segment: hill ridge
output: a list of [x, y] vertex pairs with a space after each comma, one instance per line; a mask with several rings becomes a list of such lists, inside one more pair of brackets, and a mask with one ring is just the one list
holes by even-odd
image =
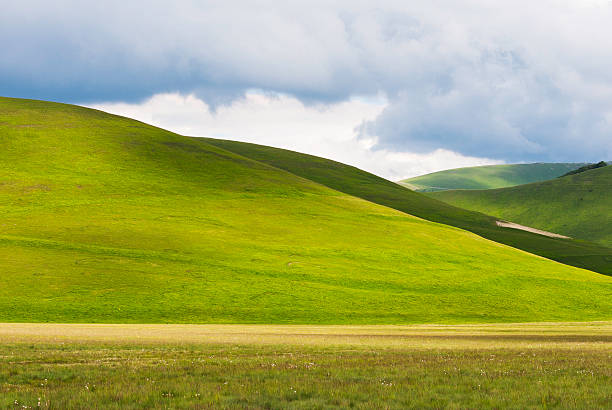
[[585, 163], [555, 163], [535, 162], [537, 163], [515, 164], [485, 165], [452, 169], [435, 172], [399, 181], [399, 183], [411, 189], [421, 192], [432, 192], [450, 189], [492, 189], [513, 186], [552, 179], [585, 165]]
[[482, 213], [448, 204], [420, 193], [411, 191], [397, 184], [352, 166], [345, 165], [335, 161], [297, 152], [255, 144], [218, 139], [192, 137], [197, 141], [203, 141], [286, 170], [339, 191], [413, 215], [430, 221], [461, 228], [488, 239], [567, 264], [606, 274], [612, 276], [612, 249], [601, 245], [582, 241], [542, 237], [536, 234], [496, 226], [497, 218]]

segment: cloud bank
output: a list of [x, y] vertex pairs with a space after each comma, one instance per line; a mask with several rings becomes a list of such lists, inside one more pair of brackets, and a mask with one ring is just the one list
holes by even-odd
[[330, 104], [306, 105], [292, 96], [251, 90], [231, 104], [220, 106], [213, 110], [208, 104], [194, 95], [183, 95], [175, 93], [159, 94], [141, 103], [97, 103], [90, 107], [132, 118], [186, 135], [193, 136], [223, 138], [284, 148], [332, 159], [364, 169], [392, 180], [396, 180], [448, 168], [499, 163], [492, 159], [468, 157], [440, 148], [425, 154], [397, 151], [375, 148], [376, 141], [360, 138], [359, 130], [363, 123], [377, 117], [387, 104], [383, 99], [356, 99]]
[[54, 2], [24, 0], [4, 5], [0, 17], [0, 34], [4, 40], [0, 46], [0, 94], [93, 104], [105, 101], [140, 103], [157, 94], [193, 95], [213, 110], [237, 105], [252, 88], [291, 97], [305, 106], [349, 104], [357, 97], [384, 96], [388, 104], [374, 116], [365, 115], [356, 139], [376, 143], [371, 152], [415, 153], [424, 156], [443, 150], [464, 156], [512, 161], [592, 161], [612, 158], [612, 49], [606, 45], [612, 34], [612, 5], [606, 1], [510, 1], [490, 2], [485, 0], [413, 2], [398, 1], [222, 2], [176, 1], [87, 2], [62, 0]]

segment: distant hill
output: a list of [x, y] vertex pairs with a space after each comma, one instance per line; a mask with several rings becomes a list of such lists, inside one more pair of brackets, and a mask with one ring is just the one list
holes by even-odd
[[[462, 229], [435, 223], [344, 193], [303, 176], [202, 141], [182, 136], [132, 120], [76, 106], [0, 97], [0, 322], [265, 323], [438, 323], [603, 320], [612, 319], [612, 277], [568, 266], [489, 241]], [[376, 188], [378, 183], [408, 192], [406, 205], [435, 204], [440, 212], [455, 208], [372, 176], [365, 179], [383, 200], [394, 191]], [[310, 170], [330, 164], [304, 156], [298, 165]], [[332, 182], [339, 186], [354, 184], [356, 174], [347, 174], [347, 180]], [[339, 166], [328, 178], [342, 177], [345, 167]], [[552, 241], [555, 246], [574, 241]]]
[[447, 170], [415, 177], [400, 181], [404, 185], [413, 190], [421, 192], [431, 192], [452, 189], [490, 189], [507, 187], [547, 180], [561, 176], [586, 164], [583, 163], [534, 163], [532, 164], [516, 164], [470, 167]]
[[429, 194], [433, 197], [454, 205], [481, 212], [485, 212], [513, 222], [585, 240], [594, 241], [607, 246], [612, 246], [612, 166], [606, 166], [543, 182], [502, 189], [474, 191], [447, 191]]

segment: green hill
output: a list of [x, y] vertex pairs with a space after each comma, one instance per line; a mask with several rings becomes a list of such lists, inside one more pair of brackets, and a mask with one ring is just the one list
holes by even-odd
[[480, 213], [459, 208], [414, 192], [402, 187], [397, 184], [350, 166], [322, 158], [281, 149], [246, 143], [214, 139], [203, 140], [196, 137], [195, 141], [211, 144], [290, 172], [342, 192], [432, 221], [468, 230], [486, 238], [564, 263], [607, 274], [612, 275], [612, 249], [590, 242], [561, 239], [556, 239], [513, 229], [501, 228], [496, 225], [496, 218]]
[[532, 164], [517, 164], [482, 166], [461, 168], [442, 171], [406, 179], [399, 182], [411, 189], [422, 192], [431, 192], [452, 189], [490, 189], [507, 187], [548, 180], [561, 176], [584, 165], [583, 163], [534, 163]]
[[491, 214], [513, 222], [569, 236], [597, 242], [606, 246], [612, 246], [612, 166], [607, 166], [548, 181], [503, 189], [476, 191], [448, 191], [430, 194], [436, 198], [461, 207]]
[[612, 319], [612, 278], [561, 264], [491, 242], [463, 230], [430, 222], [342, 193], [302, 177], [206, 143], [177, 135], [133, 120], [75, 106], [37, 101], [0, 98], [0, 312], [0, 322], [109, 322], [344, 323], [497, 322]]

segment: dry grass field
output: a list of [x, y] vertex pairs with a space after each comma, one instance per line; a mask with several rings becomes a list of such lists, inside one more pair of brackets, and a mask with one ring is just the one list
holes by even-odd
[[342, 407], [369, 408], [455, 408], [494, 407], [527, 408], [610, 408], [612, 404], [612, 322], [550, 323], [482, 325], [347, 326], [207, 325], [1, 324], [0, 329], [0, 406], [26, 408], [317, 408]]

